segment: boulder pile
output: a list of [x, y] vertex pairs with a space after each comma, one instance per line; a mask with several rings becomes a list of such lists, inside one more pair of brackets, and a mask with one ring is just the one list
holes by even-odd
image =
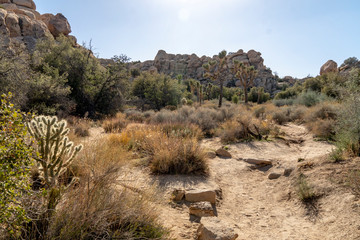
[[23, 44], [30, 51], [34, 49], [38, 39], [58, 37], [61, 34], [68, 36], [71, 31], [70, 25], [66, 18], [60, 13], [56, 15], [50, 14], [44, 14], [42, 15], [36, 11], [36, 6], [33, 0], [0, 0], [0, 49], [10, 49], [15, 46], [19, 46]]

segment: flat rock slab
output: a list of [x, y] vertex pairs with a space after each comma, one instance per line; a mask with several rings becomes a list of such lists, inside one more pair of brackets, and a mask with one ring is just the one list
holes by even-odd
[[226, 150], [222, 148], [221, 148], [216, 151], [216, 155], [223, 158], [232, 158], [232, 155]]
[[197, 202], [199, 203], [194, 203], [190, 205], [189, 209], [189, 213], [198, 217], [208, 217], [215, 216], [214, 210], [211, 203], [209, 202]]
[[203, 190], [192, 190], [186, 191], [185, 196], [185, 200], [189, 202], [209, 202], [213, 204], [217, 203], [216, 202], [216, 192], [215, 190], [211, 190], [205, 189]]
[[233, 229], [228, 226], [228, 225], [217, 218], [215, 217], [204, 217], [201, 219], [201, 223], [197, 231], [197, 234], [198, 240], [235, 240], [238, 236], [239, 235], [235, 233]]
[[268, 160], [260, 159], [245, 159], [241, 158], [238, 160], [242, 160], [248, 163], [262, 166], [272, 165], [272, 161]]

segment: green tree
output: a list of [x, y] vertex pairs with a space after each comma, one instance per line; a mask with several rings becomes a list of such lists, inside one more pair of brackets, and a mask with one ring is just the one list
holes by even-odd
[[67, 37], [61, 36], [54, 40], [48, 39], [41, 42], [37, 45], [37, 49], [33, 56], [33, 68], [38, 71], [42, 71], [44, 64], [59, 70], [59, 76], [67, 75], [67, 81], [66, 86], [71, 87], [71, 92], [68, 96], [77, 104], [74, 113], [83, 116], [87, 113], [91, 117], [96, 117], [98, 113], [107, 115], [109, 110], [117, 110], [121, 104], [123, 90], [122, 88], [124, 80], [122, 74], [113, 74], [117, 71], [121, 72], [120, 65], [123, 69], [123, 65], [121, 65], [129, 59], [123, 55], [113, 57], [115, 64], [107, 68], [103, 67], [98, 60], [93, 54], [91, 44], [87, 47], [76, 47]]
[[19, 200], [29, 189], [29, 171], [32, 161], [32, 148], [28, 145], [26, 141], [27, 130], [24, 124], [25, 116], [10, 103], [11, 94], [5, 95], [1, 95], [0, 120], [0, 196], [0, 228], [5, 227], [10, 234], [16, 234], [20, 227], [20, 225], [28, 220], [24, 210]]
[[223, 92], [224, 83], [226, 75], [228, 69], [227, 60], [227, 51], [223, 50], [218, 54], [219, 61], [211, 61], [208, 63], [203, 65], [204, 71], [205, 71], [204, 76], [205, 77], [210, 79], [215, 82], [219, 80], [220, 88], [219, 105], [218, 103], [219, 108], [222, 106]]
[[143, 110], [147, 105], [151, 108], [159, 110], [164, 107], [169, 105], [176, 106], [180, 103], [182, 95], [183, 85], [179, 84], [177, 80], [172, 79], [168, 76], [161, 74], [153, 73], [155, 74], [147, 73], [143, 73], [134, 80], [132, 88], [132, 94], [139, 99], [139, 104]]

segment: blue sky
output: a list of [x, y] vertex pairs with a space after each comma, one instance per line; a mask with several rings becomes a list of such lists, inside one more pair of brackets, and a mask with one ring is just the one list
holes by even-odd
[[346, 58], [354, 56], [360, 58], [360, 1], [355, 0], [224, 0], [74, 0], [35, 0], [39, 13], [63, 13], [68, 19], [72, 28], [72, 35], [76, 36], [79, 43], [92, 41], [95, 51], [100, 57], [109, 58], [114, 55], [125, 54], [133, 60], [150, 60], [154, 58], [158, 50], [162, 49], [170, 53], [190, 54], [195, 53], [199, 56], [205, 55], [212, 56], [224, 49], [232, 52], [242, 49], [246, 51], [253, 49], [262, 53], [265, 65], [281, 76], [289, 75], [300, 78], [310, 75], [315, 76], [319, 73], [320, 66], [330, 59], [334, 60], [340, 65]]

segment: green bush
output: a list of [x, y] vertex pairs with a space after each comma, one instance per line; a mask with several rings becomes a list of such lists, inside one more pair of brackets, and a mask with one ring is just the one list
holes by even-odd
[[19, 231], [22, 224], [28, 220], [24, 209], [19, 200], [22, 196], [28, 192], [29, 188], [29, 168], [31, 167], [33, 150], [26, 142], [27, 129], [23, 122], [26, 121], [25, 116], [10, 103], [11, 98], [11, 94], [1, 96], [0, 115], [0, 200], [0, 234], [5, 230], [9, 234], [15, 236]]
[[303, 105], [309, 107], [313, 106], [321, 102], [326, 100], [328, 98], [322, 94], [310, 90], [300, 94], [296, 99], [295, 102], [296, 104]]
[[170, 105], [177, 106], [180, 102], [182, 95], [183, 85], [179, 84], [177, 80], [172, 79], [168, 76], [161, 74], [142, 73], [141, 75], [134, 80], [132, 88], [132, 94], [139, 98], [139, 106], [144, 110], [145, 105], [148, 105], [151, 109], [155, 109], [159, 110], [164, 107]]
[[232, 102], [236, 104], [240, 103], [239, 102], [239, 96], [235, 94], [232, 96]]
[[350, 74], [350, 76], [347, 85], [342, 94], [344, 99], [342, 106], [339, 112], [337, 125], [336, 130], [336, 137], [338, 148], [346, 150], [356, 155], [360, 155], [360, 69], [353, 69]]

